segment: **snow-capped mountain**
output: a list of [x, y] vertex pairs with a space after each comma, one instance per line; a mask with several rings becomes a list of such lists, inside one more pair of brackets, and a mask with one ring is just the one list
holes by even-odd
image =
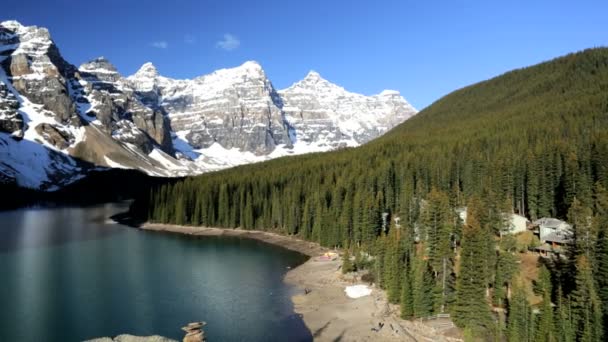
[[48, 190], [52, 190], [84, 176], [88, 170], [100, 167], [117, 167], [139, 169], [153, 175], [164, 176], [186, 175], [197, 172], [196, 168], [174, 159], [167, 119], [163, 113], [157, 112], [139, 102], [131, 90], [122, 85], [126, 82], [107, 61], [101, 59], [85, 64], [81, 70], [65, 61], [45, 28], [23, 26], [14, 20], [0, 23], [0, 182], [14, 182], [21, 186]]
[[138, 169], [152, 175], [167, 176], [191, 175], [241, 164], [260, 161], [286, 155], [329, 150], [345, 146], [357, 146], [378, 136], [415, 114], [416, 110], [395, 91], [386, 91], [374, 96], [355, 94], [325, 80], [317, 73], [312, 71], [302, 80], [283, 90], [276, 90], [259, 63], [250, 61], [234, 68], [220, 70], [189, 80], [178, 80], [161, 76], [152, 63], [145, 63], [135, 74], [125, 78], [107, 59], [101, 57], [77, 67], [65, 61], [45, 28], [23, 26], [15, 21], [0, 22], [0, 182], [15, 182], [22, 186], [51, 190], [83, 176], [88, 170], [101, 167], [114, 167]]
[[301, 141], [318, 146], [327, 146], [333, 148], [345, 145], [356, 146], [377, 137], [396, 125], [404, 121], [417, 112], [397, 91], [386, 90], [377, 95], [368, 96], [352, 93], [322, 78], [317, 72], [311, 71], [304, 79], [283, 90], [279, 91], [283, 104], [282, 108], [290, 125], [296, 128], [296, 141]]
[[312, 71], [302, 80], [283, 90], [276, 90], [259, 64], [253, 61], [249, 61], [238, 67], [220, 70], [191, 80], [175, 80], [161, 76], [151, 63], [146, 63], [133, 75], [127, 78], [143, 103], [161, 108], [167, 113], [173, 132], [173, 144], [178, 154], [192, 158], [203, 170], [215, 169], [287, 155], [324, 151], [347, 146], [357, 146], [378, 136], [415, 114], [416, 110], [396, 91], [385, 90], [380, 95], [368, 96], [352, 93], [324, 79], [317, 73]]

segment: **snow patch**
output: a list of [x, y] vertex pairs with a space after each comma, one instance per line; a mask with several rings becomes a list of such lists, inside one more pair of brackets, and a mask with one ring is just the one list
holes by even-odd
[[355, 285], [351, 286], [347, 286], [344, 291], [345, 291], [347, 296], [351, 298], [358, 298], [370, 295], [372, 291], [367, 285]]
[[104, 156], [104, 160], [107, 165], [112, 168], [128, 169], [132, 169], [132, 167], [126, 166], [116, 162], [106, 156]]

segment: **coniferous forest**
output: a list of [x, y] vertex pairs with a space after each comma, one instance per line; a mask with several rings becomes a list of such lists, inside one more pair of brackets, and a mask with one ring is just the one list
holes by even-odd
[[[389, 301], [400, 304], [402, 318], [417, 318], [447, 312], [468, 337], [501, 341], [603, 341], [608, 335], [608, 48], [596, 48], [558, 58], [538, 65], [514, 71], [456, 91], [444, 97], [382, 137], [359, 148], [284, 158], [184, 179], [175, 183], [154, 187], [146, 198], [135, 200], [131, 211], [152, 222], [277, 231], [348, 251], [354, 261], [348, 260], [349, 269], [367, 269], [374, 281], [387, 291]], [[523, 260], [532, 245], [504, 232], [509, 228], [504, 213], [518, 213], [532, 220], [543, 217], [561, 218], [573, 226], [573, 234], [564, 256], [537, 259], [532, 280], [524, 273]], [[461, 221], [454, 209], [467, 206], [466, 222]]]

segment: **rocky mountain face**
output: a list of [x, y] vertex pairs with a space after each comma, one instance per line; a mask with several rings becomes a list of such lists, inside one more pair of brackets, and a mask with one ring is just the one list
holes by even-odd
[[391, 128], [404, 121], [417, 112], [397, 91], [386, 90], [378, 95], [366, 96], [348, 92], [343, 88], [329, 82], [321, 77], [318, 73], [311, 71], [304, 79], [279, 92], [282, 99], [284, 113], [291, 126], [296, 128], [295, 140], [318, 145], [325, 144], [333, 148], [344, 146], [359, 145], [379, 136]]
[[190, 80], [173, 80], [160, 76], [153, 65], [147, 63], [135, 74], [127, 78], [143, 102], [163, 108], [170, 120], [173, 131], [195, 149], [205, 149], [216, 143], [227, 149], [235, 148], [241, 151], [247, 151], [259, 155], [269, 154], [279, 145], [292, 146], [288, 134], [288, 125], [281, 109], [282, 105], [280, 97], [266, 76], [261, 66], [255, 62], [247, 62], [237, 68], [217, 70], [213, 73]]
[[286, 155], [329, 150], [346, 146], [357, 146], [378, 136], [415, 114], [416, 110], [396, 91], [385, 91], [373, 97], [351, 93], [323, 79], [318, 73], [310, 72], [305, 79], [284, 90], [276, 90], [258, 62], [247, 62], [235, 68], [221, 70], [189, 80], [179, 80], [163, 77], [151, 63], [146, 63], [134, 75], [124, 78], [107, 59], [101, 57], [77, 67], [65, 61], [45, 28], [22, 25], [15, 21], [0, 22], [0, 182], [14, 182], [22, 186], [51, 190], [84, 176], [88, 170], [104, 167], [113, 167], [139, 169], [151, 175], [166, 176], [188, 175]]

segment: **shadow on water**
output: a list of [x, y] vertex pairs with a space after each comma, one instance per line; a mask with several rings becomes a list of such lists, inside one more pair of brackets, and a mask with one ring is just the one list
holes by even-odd
[[[118, 226], [107, 222], [110, 216], [118, 210], [125, 210], [128, 206], [128, 202], [124, 203], [83, 208], [69, 207], [20, 209], [0, 212], [0, 237], [0, 253], [5, 253], [25, 248], [37, 248], [54, 246], [74, 242], [101, 239], [124, 231]], [[88, 211], [84, 215], [83, 210]]]

